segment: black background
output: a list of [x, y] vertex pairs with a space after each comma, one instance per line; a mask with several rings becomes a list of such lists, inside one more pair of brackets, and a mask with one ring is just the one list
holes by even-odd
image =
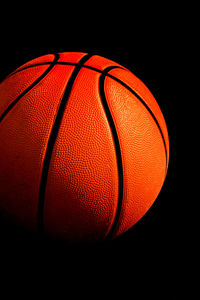
[[[2, 261], [9, 265], [9, 270], [13, 270], [13, 264], [18, 262], [18, 270], [25, 266], [29, 270], [36, 266], [37, 276], [46, 269], [53, 276], [63, 273], [76, 283], [76, 293], [79, 287], [78, 279], [88, 278], [88, 288], [96, 283], [100, 282], [100, 287], [96, 286], [98, 294], [102, 287], [111, 285], [113, 290], [118, 290], [119, 286], [130, 287], [134, 290], [137, 285], [133, 276], [137, 278], [137, 282], [141, 285], [141, 296], [149, 284], [154, 290], [153, 294], [171, 295], [171, 299], [176, 299], [177, 275], [180, 271], [181, 225], [179, 214], [180, 201], [178, 192], [179, 188], [177, 181], [178, 173], [178, 152], [177, 113], [178, 109], [173, 92], [177, 70], [176, 60], [178, 55], [178, 37], [177, 33], [179, 26], [175, 19], [176, 11], [163, 6], [154, 5], [155, 7], [142, 3], [140, 7], [124, 3], [115, 3], [108, 8], [108, 4], [96, 3], [87, 6], [80, 3], [64, 7], [63, 3], [50, 3], [43, 8], [40, 4], [31, 6], [27, 8], [19, 7], [12, 7], [12, 14], [8, 13], [9, 7], [4, 8], [7, 19], [1, 26], [2, 30], [1, 65], [0, 76], [1, 80], [16, 68], [28, 61], [42, 55], [59, 52], [77, 51], [97, 54], [115, 61], [128, 68], [147, 85], [157, 100], [165, 118], [169, 132], [170, 146], [170, 158], [168, 174], [163, 187], [157, 199], [152, 207], [142, 219], [130, 230], [112, 242], [103, 243], [99, 245], [70, 246], [64, 243], [58, 243], [40, 240], [16, 229], [1, 220], [1, 253]], [[71, 284], [66, 280], [65, 285], [68, 290]], [[115, 284], [110, 284], [111, 277]], [[162, 285], [161, 293], [158, 289]], [[54, 267], [57, 271], [53, 272]]]

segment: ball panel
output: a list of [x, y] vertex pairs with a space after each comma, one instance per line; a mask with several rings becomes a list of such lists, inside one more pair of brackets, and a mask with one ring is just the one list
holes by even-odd
[[24, 70], [4, 80], [0, 85], [0, 100], [1, 98], [0, 105], [0, 117], [4, 112], [15, 99], [21, 94], [38, 78], [47, 70], [48, 66], [44, 65], [46, 66], [41, 66], [33, 67], [30, 69]]
[[51, 161], [46, 192], [45, 207], [44, 211], [45, 215], [45, 227], [46, 231], [60, 237], [70, 240], [96, 240], [103, 239], [113, 222], [115, 213], [118, 196], [118, 175], [116, 155], [111, 131], [101, 101], [99, 93], [99, 78], [101, 74], [94, 71], [82, 68], [76, 79], [69, 99], [66, 108], [55, 145]]
[[96, 55], [93, 56], [87, 61], [85, 65], [99, 69], [101, 71], [105, 70], [107, 67], [112, 66], [117, 66], [123, 68], [121, 65], [113, 61], [103, 57]]
[[66, 83], [72, 72], [74, 67], [70, 66], [55, 66], [42, 81], [27, 93], [13, 108], [1, 124], [0, 129], [0, 180], [1, 184], [0, 195], [1, 203], [0, 208], [1, 212], [17, 222], [32, 230], [36, 230], [37, 224], [38, 202], [38, 195], [42, 168], [46, 147], [51, 129], [53, 125], [56, 112], [63, 94]]
[[105, 94], [117, 131], [120, 144], [123, 170], [123, 191], [124, 189], [122, 209], [116, 236], [127, 230], [135, 224], [146, 212], [150, 207], [156, 198], [161, 188], [164, 181], [166, 165], [165, 151], [162, 138], [155, 122], [150, 114], [143, 104], [132, 93], [119, 83], [108, 77], [105, 78]]
[[166, 123], [160, 108], [157, 102], [154, 97], [150, 91], [143, 82], [132, 73], [128, 70], [117, 69], [113, 69], [108, 73], [119, 79], [126, 84], [136, 92], [142, 99], [145, 102], [156, 118], [159, 124], [162, 131], [164, 137], [167, 150], [167, 161], [169, 158], [169, 141], [167, 128]]

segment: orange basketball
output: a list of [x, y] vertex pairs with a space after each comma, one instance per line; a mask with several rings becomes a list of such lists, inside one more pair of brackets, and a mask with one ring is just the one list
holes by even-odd
[[152, 205], [160, 191], [165, 179], [169, 157], [169, 144], [167, 128], [163, 115], [154, 97], [145, 85], [127, 69], [116, 63], [100, 56], [74, 52], [43, 56], [26, 63], [8, 76], [0, 85], [0, 214], [31, 231], [38, 231], [54, 237], [74, 242], [81, 241], [100, 241], [106, 238], [114, 238], [126, 231], [142, 217]]

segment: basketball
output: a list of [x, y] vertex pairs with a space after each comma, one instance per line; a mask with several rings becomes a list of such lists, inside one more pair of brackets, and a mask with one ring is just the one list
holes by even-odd
[[130, 71], [119, 64], [100, 56], [77, 52], [66, 52], [57, 54], [48, 54], [32, 60], [18, 68], [4, 79], [0, 86], [0, 215], [31, 232], [71, 242], [98, 242], [107, 239], [114, 239], [128, 230], [142, 218], [155, 201], [163, 185], [167, 171], [169, 159], [169, 141], [167, 127], [161, 110], [153, 95], [143, 82]]

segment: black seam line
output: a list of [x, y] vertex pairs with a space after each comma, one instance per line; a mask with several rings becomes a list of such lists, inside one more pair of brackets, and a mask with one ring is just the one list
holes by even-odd
[[70, 77], [66, 86], [64, 94], [61, 100], [59, 105], [57, 114], [53, 125], [47, 145], [47, 147], [43, 164], [43, 166], [41, 178], [39, 191], [38, 210], [38, 229], [39, 233], [43, 233], [44, 231], [44, 210], [45, 196], [47, 181], [48, 174], [52, 155], [53, 151], [54, 145], [56, 141], [61, 123], [63, 118], [64, 112], [69, 98], [75, 81], [84, 63], [93, 55], [89, 54], [88, 54], [83, 57], [82, 58], [76, 66], [76, 67], [73, 71], [71, 77]]
[[[108, 74], [106, 75], [119, 83], [129, 90], [133, 95], [137, 97], [140, 101], [146, 108], [149, 112], [153, 118], [160, 132], [164, 145], [166, 160], [166, 170], [168, 165], [168, 160], [167, 149], [165, 139], [163, 133], [159, 124], [156, 118], [153, 113], [147, 105], [139, 95], [130, 87], [125, 83], [116, 77], [110, 74]], [[41, 63], [32, 65], [27, 67], [25, 67], [15, 72], [10, 75], [11, 76], [23, 70], [33, 67], [37, 66], [42, 65], [50, 64], [50, 62], [44, 62], [46, 63]], [[101, 73], [105, 72], [104, 71], [97, 69], [97, 68], [85, 65], [82, 67]], [[78, 63], [62, 62], [57, 61], [56, 64], [57, 65], [71, 65], [76, 66], [77, 64]], [[7, 76], [6, 80], [8, 78]], [[0, 120], [1, 122], [1, 117]], [[121, 68], [120, 66], [119, 68]]]
[[[48, 65], [52, 63], [53, 62], [42, 62], [44, 63], [39, 63], [27, 66], [24, 67], [20, 69], [13, 72], [4, 79], [4, 80], [7, 79], [12, 76], [22, 71], [26, 70], [30, 68], [39, 66]], [[73, 65], [71, 66], [77, 65], [77, 63], [65, 62], [67, 63], [63, 62], [57, 62], [56, 65]]]
[[12, 102], [0, 117], [0, 122], [2, 121], [11, 110], [18, 102], [21, 98], [25, 95], [41, 81], [52, 69], [56, 64], [60, 56], [58, 55], [60, 54], [55, 54], [54, 60], [53, 61], [50, 65], [40, 77], [39, 77], [26, 89], [13, 101]]
[[106, 237], [106, 239], [110, 239], [113, 235], [117, 228], [117, 227], [121, 213], [123, 197], [123, 174], [122, 157], [120, 148], [120, 144], [115, 124], [106, 99], [105, 92], [104, 83], [105, 85], [105, 79], [108, 74], [108, 72], [115, 68], [121, 68], [116, 66], [112, 66], [105, 69], [99, 79], [99, 90], [102, 103], [111, 131], [113, 137], [115, 148], [117, 161], [118, 173], [118, 180], [119, 178], [118, 187], [119, 191], [118, 192], [118, 199], [117, 208], [112, 226], [109, 232]]

